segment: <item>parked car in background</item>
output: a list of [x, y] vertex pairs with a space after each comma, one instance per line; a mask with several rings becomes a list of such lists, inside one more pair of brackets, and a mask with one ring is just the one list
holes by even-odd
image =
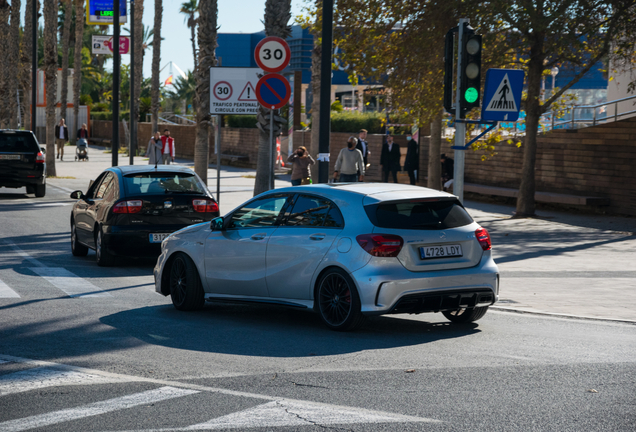
[[85, 194], [81, 191], [73, 191], [71, 198], [77, 199], [70, 216], [72, 253], [76, 256], [86, 256], [89, 249], [95, 249], [97, 263], [101, 266], [113, 265], [115, 256], [127, 256], [132, 257], [155, 256], [159, 254], [161, 242], [173, 232], [190, 225], [211, 220], [219, 215], [218, 205], [202, 180], [190, 168], [173, 165], [161, 165], [157, 167], [144, 165], [112, 167], [106, 170], [93, 182]]
[[46, 170], [45, 157], [35, 136], [31, 131], [11, 130], [0, 130], [0, 187], [17, 188], [26, 187], [27, 194], [35, 194], [36, 197], [44, 197], [46, 193]]
[[170, 297], [178, 310], [198, 310], [206, 301], [263, 302], [316, 310], [327, 327], [334, 330], [350, 330], [358, 324], [362, 316], [402, 313], [441, 312], [452, 322], [471, 322], [480, 319], [498, 298], [499, 272], [491, 254], [491, 241], [488, 232], [473, 220], [454, 195], [416, 186], [396, 184], [348, 183], [305, 186], [273, 190], [257, 196], [225, 216], [180, 230], [163, 242], [161, 254], [154, 269], [156, 291]]

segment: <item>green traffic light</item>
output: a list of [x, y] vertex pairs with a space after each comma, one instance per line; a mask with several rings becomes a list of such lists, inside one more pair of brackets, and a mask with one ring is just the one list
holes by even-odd
[[469, 87], [465, 92], [465, 99], [468, 103], [472, 103], [476, 101], [478, 98], [478, 90], [473, 87]]

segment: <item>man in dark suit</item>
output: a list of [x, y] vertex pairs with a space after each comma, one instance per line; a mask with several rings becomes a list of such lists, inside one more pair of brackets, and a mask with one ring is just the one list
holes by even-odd
[[370, 153], [368, 148], [368, 144], [366, 140], [367, 134], [367, 130], [363, 129], [362, 128], [359, 132], [359, 136], [358, 143], [356, 147], [362, 153], [365, 166], [365, 168], [368, 168], [368, 156]]
[[390, 172], [393, 178], [394, 183], [398, 183], [397, 177], [397, 173], [400, 169], [400, 148], [398, 144], [393, 142], [393, 138], [391, 135], [387, 135], [385, 144], [383, 144], [380, 163], [382, 167], [383, 178], [383, 182], [389, 183], [388, 182]]
[[57, 150], [57, 154], [56, 158], [63, 160], [64, 150], [64, 146], [69, 140], [68, 128], [65, 124], [65, 120], [61, 119], [58, 125], [55, 126], [55, 141]]
[[405, 159], [404, 168], [408, 173], [411, 185], [415, 185], [417, 178], [417, 172], [419, 169], [419, 159], [418, 146], [415, 140], [412, 139], [412, 134], [408, 133], [406, 137], [408, 143], [407, 146], [407, 151]]

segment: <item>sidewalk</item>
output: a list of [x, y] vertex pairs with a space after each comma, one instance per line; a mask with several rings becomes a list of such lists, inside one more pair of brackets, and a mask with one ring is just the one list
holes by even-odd
[[[467, 201], [465, 205], [473, 218], [490, 232], [493, 243], [493, 254], [501, 272], [500, 300], [492, 309], [620, 321], [636, 323], [636, 218], [630, 218], [538, 211], [538, 218], [526, 219], [511, 219], [514, 207]], [[111, 154], [104, 153], [104, 149], [91, 146], [89, 150], [90, 162], [58, 162], [56, 166], [58, 177], [72, 176], [76, 179], [49, 179], [50, 185], [86, 191], [89, 180], [95, 178], [106, 168], [111, 166]], [[253, 196], [255, 170], [221, 166], [220, 213], [225, 214]], [[216, 196], [216, 169], [210, 168], [208, 172], [208, 188]], [[275, 184], [277, 188], [290, 186], [289, 176], [277, 176]], [[119, 165], [128, 165], [129, 157], [119, 154]], [[147, 164], [147, 158], [135, 157], [135, 164]], [[176, 160], [181, 165], [192, 166], [194, 162], [187, 160]]]

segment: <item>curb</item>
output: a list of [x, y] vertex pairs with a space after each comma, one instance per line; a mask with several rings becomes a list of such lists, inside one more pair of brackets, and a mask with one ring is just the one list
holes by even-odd
[[526, 314], [553, 317], [572, 319], [576, 319], [594, 321], [598, 321], [628, 324], [636, 325], [636, 320], [619, 319], [599, 317], [594, 317], [579, 315], [561, 313], [557, 313], [538, 311], [533, 311], [513, 308], [502, 306], [491, 306], [490, 309], [497, 311], [521, 314]]

